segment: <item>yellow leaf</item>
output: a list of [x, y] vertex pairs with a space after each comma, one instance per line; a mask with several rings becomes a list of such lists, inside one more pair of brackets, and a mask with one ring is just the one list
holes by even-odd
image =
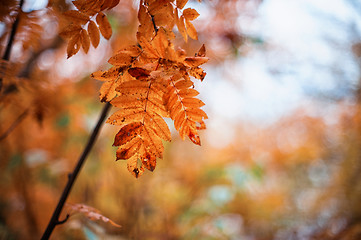
[[110, 24], [105, 14], [101, 12], [97, 14], [96, 21], [98, 23], [99, 29], [104, 38], [108, 40], [111, 37], [112, 33], [112, 29]]
[[95, 49], [98, 46], [100, 39], [99, 31], [97, 26], [94, 21], [89, 21], [88, 30], [89, 35], [91, 42]]

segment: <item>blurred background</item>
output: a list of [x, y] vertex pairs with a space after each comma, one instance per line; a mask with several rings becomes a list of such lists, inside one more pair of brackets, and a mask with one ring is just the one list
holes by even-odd
[[[208, 115], [207, 128], [202, 134], [202, 147], [196, 146], [188, 140], [182, 141], [171, 125], [173, 138], [171, 143], [166, 143], [164, 160], [159, 160], [154, 173], [148, 171], [137, 180], [127, 170], [125, 161], [115, 161], [115, 149], [111, 146], [118, 127], [105, 125], [71, 193], [68, 203], [82, 203], [100, 210], [102, 214], [122, 226], [118, 228], [101, 221], [91, 221], [80, 214], [74, 215], [64, 224], [56, 227], [51, 239], [243, 239], [247, 240], [280, 239], [361, 239], [361, 91], [360, 87], [361, 47], [361, 1], [354, 0], [204, 0], [200, 3], [190, 0], [186, 7], [195, 8], [201, 15], [194, 23], [199, 33], [199, 41], [190, 40], [186, 45], [178, 33], [175, 44], [185, 49], [190, 56], [204, 43], [210, 60], [204, 67], [207, 75], [204, 81], [196, 83]], [[108, 14], [114, 33], [109, 42], [102, 39], [98, 49], [91, 48], [87, 56], [81, 51], [74, 57], [66, 60], [66, 43], [57, 35], [59, 26], [57, 15], [71, 7], [71, 2], [62, 0], [25, 0], [18, 31], [9, 64], [1, 61], [1, 73], [4, 77], [4, 88], [0, 104], [0, 239], [39, 239], [46, 226], [66, 182], [68, 173], [73, 169], [96, 122], [102, 106], [98, 99], [98, 91], [101, 83], [89, 77], [92, 72], [110, 67], [105, 63], [113, 52], [136, 41], [138, 1], [124, 0]], [[0, 42], [2, 56], [20, 3], [16, 0], [3, 0], [0, 9]], [[64, 208], [63, 217], [70, 210]]]

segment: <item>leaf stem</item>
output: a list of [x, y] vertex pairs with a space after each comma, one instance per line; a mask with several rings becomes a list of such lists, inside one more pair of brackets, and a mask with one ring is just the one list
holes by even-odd
[[104, 106], [98, 121], [94, 129], [82, 154], [79, 159], [77, 164], [71, 174], [69, 174], [68, 181], [65, 187], [57, 205], [50, 220], [46, 229], [41, 239], [42, 240], [47, 240], [56, 226], [65, 222], [66, 221], [59, 221], [59, 217], [62, 210], [69, 194], [79, 172], [93, 146], [102, 125], [107, 115], [107, 114], [111, 107], [110, 103], [106, 103], [106, 105]]

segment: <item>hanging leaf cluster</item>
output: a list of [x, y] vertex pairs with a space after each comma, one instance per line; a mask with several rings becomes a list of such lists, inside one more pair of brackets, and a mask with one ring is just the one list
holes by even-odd
[[77, 10], [69, 10], [63, 13], [63, 17], [67, 20], [67, 24], [60, 33], [60, 36], [69, 39], [67, 49], [67, 57], [69, 58], [77, 53], [80, 50], [81, 46], [86, 54], [92, 44], [95, 49], [98, 45], [100, 40], [100, 33], [106, 40], [110, 39], [112, 32], [111, 26], [106, 16], [103, 11], [112, 9], [118, 4], [120, 0], [76, 0], [72, 2], [76, 9]]
[[175, 36], [173, 29], [176, 25], [179, 32], [185, 40], [189, 37], [197, 40], [197, 33], [190, 21], [196, 19], [199, 15], [196, 10], [189, 8], [182, 10], [188, 1], [152, 0], [140, 1], [138, 16], [140, 24], [138, 28], [137, 37], [138, 44], [129, 46], [115, 53], [108, 61], [112, 66], [108, 71], [98, 71], [92, 74], [93, 78], [104, 81], [100, 91], [100, 101], [109, 102], [119, 110], [109, 117], [106, 123], [122, 126], [115, 137], [113, 146], [117, 146], [116, 160], [122, 159], [127, 160], [128, 170], [136, 177], [140, 176], [146, 169], [153, 171], [156, 166], [156, 160], [163, 157], [164, 146], [162, 141], [171, 141], [171, 133], [164, 118], [172, 118], [175, 127], [183, 140], [187, 137], [195, 144], [200, 145], [201, 143], [198, 131], [206, 128], [204, 121], [208, 116], [201, 108], [205, 104], [196, 97], [199, 93], [194, 87], [192, 77], [202, 81], [206, 74], [200, 66], [209, 60], [205, 56], [206, 51], [203, 45], [194, 57], [187, 57], [183, 49], [175, 50], [173, 43]]

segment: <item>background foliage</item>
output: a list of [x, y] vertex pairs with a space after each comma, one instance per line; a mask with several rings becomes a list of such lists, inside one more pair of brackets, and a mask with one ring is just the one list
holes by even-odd
[[[180, 33], [175, 42], [188, 52], [197, 52], [203, 42], [207, 47], [207, 54], [211, 60], [205, 68], [208, 74], [203, 83], [207, 85], [201, 96], [206, 105], [208, 129], [203, 134], [201, 147], [175, 137], [165, 144], [164, 156], [153, 173], [147, 172], [137, 180], [127, 172], [125, 161], [114, 161], [115, 149], [111, 147], [116, 126], [105, 125], [71, 193], [69, 203], [82, 203], [99, 209], [103, 215], [120, 224], [121, 228], [99, 221], [92, 221], [80, 214], [72, 216], [67, 223], [56, 228], [52, 239], [359, 239], [361, 234], [361, 175], [361, 120], [359, 78], [361, 47], [359, 26], [352, 21], [358, 19], [361, 7], [356, 1], [343, 1], [358, 13], [348, 18], [340, 18], [332, 13], [316, 14], [326, 26], [344, 29], [348, 34], [342, 39], [324, 36], [332, 50], [328, 58], [332, 64], [317, 60], [321, 53], [317, 52], [310, 58], [306, 58], [309, 73], [300, 86], [305, 97], [300, 103], [276, 116], [262, 115], [263, 121], [248, 118], [239, 107], [239, 100], [228, 101], [231, 92], [222, 91], [222, 82], [228, 82], [234, 89], [245, 88], [255, 79], [241, 78], [247, 67], [247, 60], [257, 56], [267, 59], [270, 73], [288, 91], [286, 78], [295, 81], [299, 76], [295, 66], [302, 65], [302, 55], [294, 54], [291, 42], [280, 44], [249, 28], [258, 22], [263, 7], [271, 1], [231, 0], [224, 1], [211, 0], [200, 3], [191, 0], [188, 4], [199, 11], [201, 17], [193, 23], [198, 31], [198, 41], [189, 39], [185, 44]], [[81, 51], [67, 61], [67, 44], [58, 35], [60, 27], [57, 16], [72, 7], [70, 1], [52, 0], [43, 4], [30, 0], [25, 2], [10, 62], [1, 62], [4, 85], [1, 96], [0, 117], [0, 239], [38, 239], [43, 231], [66, 181], [89, 136], [102, 106], [98, 99], [99, 82], [89, 77], [92, 72], [110, 67], [105, 64], [114, 51], [134, 43], [138, 25], [137, 16], [138, 1], [120, 1], [119, 6], [106, 13], [114, 32], [109, 42], [102, 38], [97, 49], [90, 47], [87, 56]], [[19, 2], [14, 0], [6, 0], [0, 8], [1, 34], [1, 53], [3, 54]], [[253, 90], [258, 92], [257, 101], [264, 99], [272, 103], [278, 96], [263, 85], [255, 84]], [[335, 84], [325, 90], [314, 83], [330, 84], [330, 80], [320, 73], [324, 70], [332, 76]], [[341, 64], [351, 58], [356, 71]], [[269, 112], [267, 105], [251, 112]], [[247, 101], [244, 108], [258, 108]], [[291, 28], [301, 31], [298, 27], [292, 24]], [[307, 47], [312, 48], [312, 40]]]

